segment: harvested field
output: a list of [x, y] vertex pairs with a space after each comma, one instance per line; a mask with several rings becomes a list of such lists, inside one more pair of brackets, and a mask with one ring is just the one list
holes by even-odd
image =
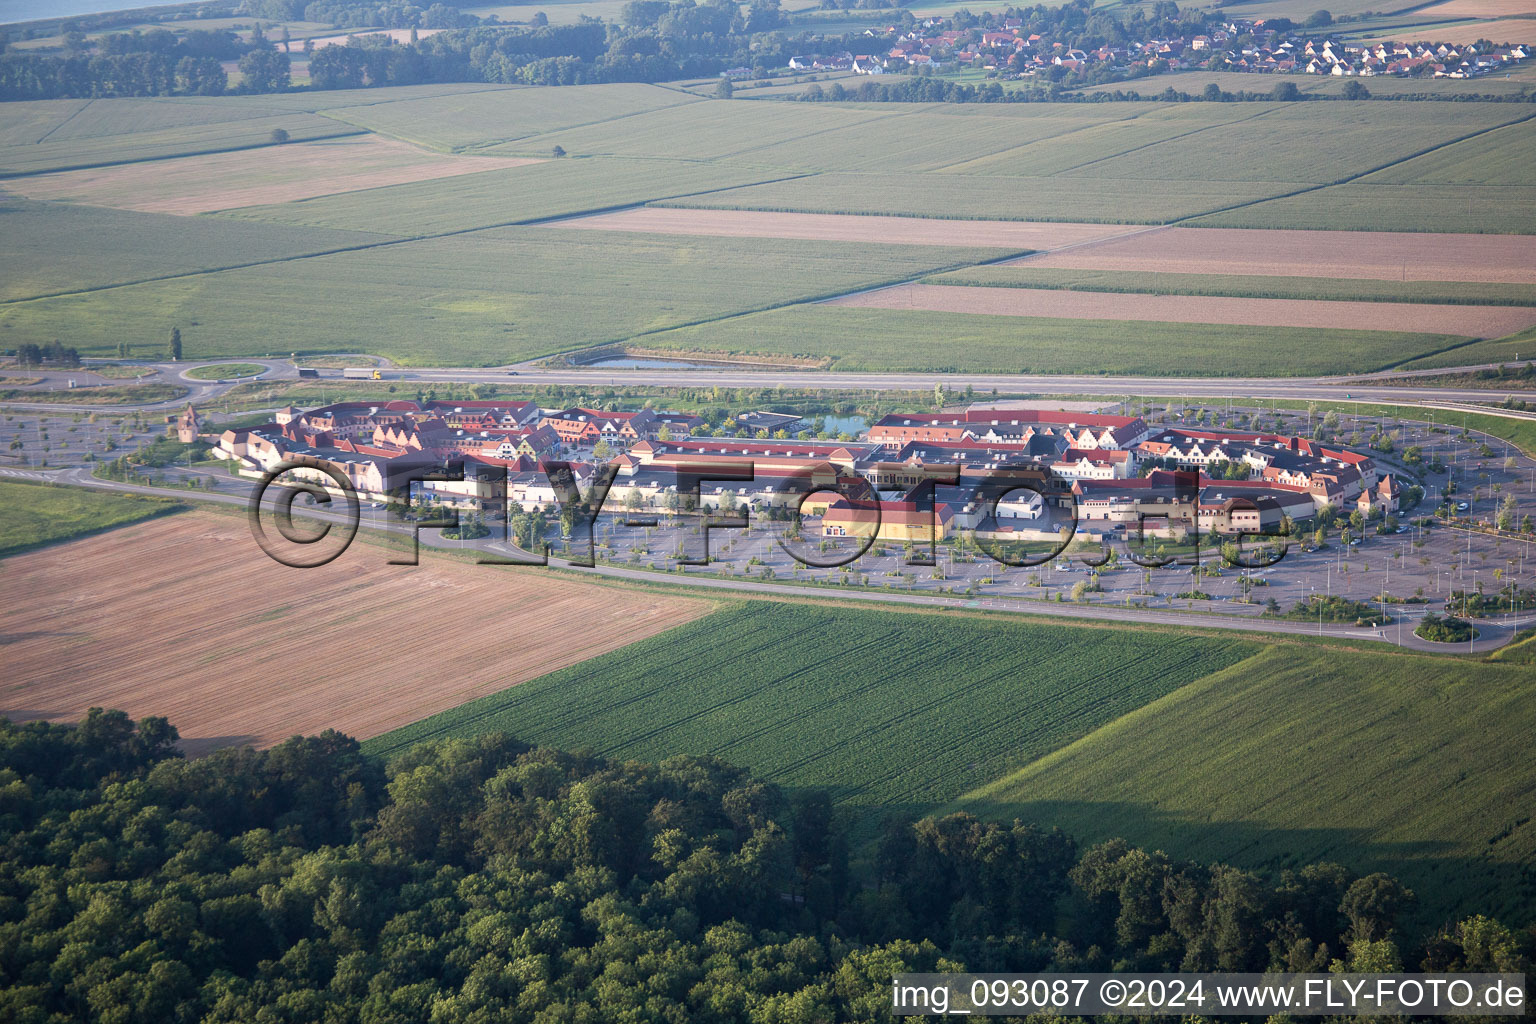
[[27, 197], [42, 200], [68, 200], [132, 210], [185, 215], [299, 200], [319, 196], [509, 168], [539, 162], [533, 158], [456, 157], [432, 153], [402, 142], [368, 135], [267, 147], [258, 159], [239, 151], [55, 173], [14, 180], [7, 187]]
[[[1527, 43], [1536, 38], [1536, 18], [1523, 17], [1481, 21], [1471, 21], [1449, 24], [1435, 24], [1430, 27], [1418, 29], [1416, 33], [1447, 43], [1469, 44], [1481, 39], [1490, 39], [1497, 43]], [[1401, 39], [1403, 31], [1393, 30], [1361, 37], [1362, 42], [1374, 41], [1378, 38], [1387, 39]], [[1521, 6], [1529, 7], [1529, 3]]]
[[1066, 253], [1035, 256], [1019, 262], [1030, 267], [1202, 274], [1351, 278], [1409, 281], [1453, 281], [1536, 284], [1536, 237], [1515, 235], [1427, 234], [1396, 232], [1175, 228], [1140, 233], [1124, 240], [1110, 239]]
[[1511, 334], [1536, 324], [1536, 308], [1372, 302], [1354, 302], [1081, 292], [1052, 290], [907, 284], [830, 300], [829, 305], [890, 309], [919, 309], [943, 312], [1023, 317], [1271, 326], [1309, 328], [1344, 328], [1398, 332], [1413, 332], [1493, 338]]
[[1046, 250], [1126, 233], [1126, 227], [1097, 224], [913, 218], [904, 217], [647, 207], [552, 222], [547, 227], [689, 235], [798, 239], [943, 246], [989, 247]]
[[[206, 513], [190, 513], [11, 558], [5, 563], [9, 588], [29, 600], [8, 602], [0, 615], [8, 679], [0, 693], [0, 714], [15, 719], [73, 720], [91, 706], [121, 708], [132, 716], [165, 715], [179, 727], [190, 752], [247, 742], [262, 746], [332, 727], [364, 739], [644, 638], [704, 614], [714, 607], [705, 601], [637, 593], [557, 578], [543, 570], [482, 566], [423, 556], [419, 567], [389, 566], [385, 549], [361, 543], [322, 569], [293, 570], [271, 561], [256, 547], [243, 520]], [[477, 626], [446, 630], [447, 622]]]
[[1536, 15], [1536, 0], [1447, 0], [1441, 3], [1414, 11], [1415, 17], [1434, 18], [1506, 18], [1521, 15]]

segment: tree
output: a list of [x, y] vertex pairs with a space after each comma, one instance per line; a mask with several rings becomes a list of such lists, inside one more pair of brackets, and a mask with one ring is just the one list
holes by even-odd
[[290, 78], [290, 63], [288, 54], [271, 49], [254, 49], [241, 57], [238, 66], [242, 76], [241, 91], [249, 93], [266, 93], [287, 91]]
[[552, 157], [559, 158], [566, 156], [566, 152], [563, 147], [557, 144], [552, 148]]
[[1391, 876], [1379, 872], [1357, 879], [1345, 893], [1339, 909], [1349, 921], [1349, 935], [1351, 942], [1373, 942], [1389, 938], [1395, 925], [1398, 915], [1415, 901], [1415, 894]]
[[173, 327], [170, 333], [168, 347], [170, 358], [174, 361], [180, 361], [182, 357], [182, 341], [181, 334], [178, 327]]
[[714, 91], [715, 98], [728, 100], [732, 98], [734, 90], [733, 84], [729, 78], [721, 77]]
[[1357, 80], [1350, 80], [1345, 85], [1341, 93], [1342, 97], [1347, 100], [1360, 100], [1369, 99], [1371, 95], [1369, 91], [1362, 83]]
[[1271, 100], [1285, 102], [1297, 101], [1301, 99], [1301, 92], [1293, 82], [1286, 81], [1277, 85], [1271, 94]]
[[1215, 81], [1207, 84], [1202, 94], [1202, 98], [1206, 101], [1211, 102], [1219, 102], [1222, 98], [1222, 91], [1219, 85]]
[[284, 129], [279, 127], [273, 129], [270, 136], [270, 140], [272, 144], [279, 145], [287, 143], [290, 139], [289, 133]]
[[1304, 23], [1304, 27], [1311, 29], [1325, 27], [1333, 23], [1333, 18], [1330, 12], [1325, 9], [1319, 9], [1309, 16]]
[[1513, 530], [1515, 523], [1515, 517], [1518, 511], [1518, 504], [1514, 494], [1508, 494], [1505, 498], [1497, 515], [1496, 522], [1497, 528], [1501, 530]]

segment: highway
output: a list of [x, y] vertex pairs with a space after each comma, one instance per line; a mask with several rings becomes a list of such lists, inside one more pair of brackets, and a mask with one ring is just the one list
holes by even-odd
[[[1297, 378], [1007, 374], [993, 373], [848, 373], [789, 368], [646, 368], [550, 367], [523, 364], [509, 368], [411, 368], [381, 365], [387, 381], [410, 383], [478, 383], [589, 387], [628, 386], [754, 389], [865, 390], [931, 392], [938, 383], [953, 395], [971, 388], [980, 397], [991, 393], [1186, 398], [1209, 403], [1216, 400], [1351, 401], [1372, 403], [1429, 405], [1451, 411], [1489, 411], [1470, 403], [1497, 401], [1506, 395], [1498, 389], [1413, 385], [1409, 380], [1491, 368], [1491, 364], [1424, 370]], [[179, 383], [192, 389], [185, 397], [140, 406], [116, 405], [99, 407], [117, 411], [170, 409], [188, 403], [208, 403], [244, 381], [298, 380], [297, 367], [287, 359], [241, 357], [242, 362], [259, 363], [267, 368], [260, 377], [221, 383], [195, 380], [184, 376], [189, 369], [229, 360], [150, 364], [159, 372], [150, 380]], [[80, 372], [42, 371], [37, 403], [14, 401], [4, 403], [49, 411], [77, 411], [92, 405], [47, 403], [47, 387], [63, 387], [63, 378], [83, 376]], [[319, 370], [322, 380], [342, 379], [341, 369]], [[1536, 419], [1536, 414], [1499, 411], [1514, 418]], [[373, 365], [369, 357], [358, 357], [359, 365]]]

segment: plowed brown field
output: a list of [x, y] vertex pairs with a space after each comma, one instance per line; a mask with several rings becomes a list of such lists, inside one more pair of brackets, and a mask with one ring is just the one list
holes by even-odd
[[542, 569], [481, 566], [423, 555], [420, 567], [389, 566], [385, 549], [359, 543], [326, 567], [304, 570], [285, 568], [260, 553], [242, 519], [190, 512], [5, 560], [7, 602], [0, 609], [0, 643], [5, 665], [0, 714], [15, 720], [74, 720], [92, 705], [123, 709], [131, 716], [164, 715], [179, 729], [190, 753], [236, 743], [268, 744], [333, 727], [362, 739], [639, 640], [711, 611], [712, 603], [561, 579]]
[[1507, 336], [1536, 323], [1536, 308], [1335, 301], [1129, 294], [1033, 289], [906, 284], [829, 300], [830, 305], [1052, 318], [1373, 330], [1490, 338]]
[[148, 212], [192, 214], [292, 201], [326, 195], [539, 163], [535, 158], [445, 156], [401, 142], [369, 135], [290, 144], [246, 150], [126, 164], [18, 178], [8, 182], [7, 189], [31, 199], [72, 201]]
[[1122, 239], [1109, 239], [1066, 252], [1028, 257], [1023, 263], [1031, 267], [1201, 274], [1230, 274], [1424, 281], [1456, 281], [1536, 284], [1536, 236], [1471, 234], [1196, 228], [1165, 228]]
[[850, 241], [886, 245], [942, 245], [1046, 250], [1145, 229], [1099, 224], [946, 219], [908, 217], [644, 207], [552, 222], [545, 226], [561, 228], [734, 237], [786, 238], [825, 241]]

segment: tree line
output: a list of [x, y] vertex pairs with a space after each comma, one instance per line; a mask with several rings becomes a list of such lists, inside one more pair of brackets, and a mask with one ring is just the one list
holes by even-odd
[[715, 758], [684, 756], [649, 765], [534, 747], [500, 734], [422, 743], [383, 766], [338, 732], [294, 738], [266, 751], [230, 747], [191, 761], [177, 753], [177, 731], [164, 720], [93, 709], [78, 725], [0, 722], [0, 1018], [23, 1024], [51, 1022], [432, 1022], [634, 1020], [760, 1021], [885, 1019], [891, 974], [900, 971], [1384, 969], [1523, 970], [1533, 936], [1475, 916], [1420, 939], [1403, 928], [1415, 895], [1391, 877], [1321, 863], [1269, 874], [1178, 861], [1113, 840], [1085, 850], [1057, 829], [956, 815], [888, 824], [865, 869], [854, 868], [846, 826], [824, 791], [787, 792]]

